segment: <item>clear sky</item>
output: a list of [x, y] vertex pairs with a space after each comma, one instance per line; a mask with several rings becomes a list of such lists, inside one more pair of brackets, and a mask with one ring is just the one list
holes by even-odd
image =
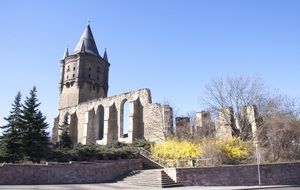
[[300, 97], [300, 1], [284, 0], [280, 1], [272, 0], [208, 0], [204, 1], [200, 0], [104, 0], [85, 1], [49, 0], [28, 0], [24, 1], [8, 0], [0, 0], [0, 61], [1, 65], [0, 74], [1, 89], [0, 98], [0, 126], [5, 123], [2, 118], [8, 114], [15, 96], [19, 89], [23, 94], [23, 98], [28, 94], [33, 85], [37, 85], [38, 97], [42, 103], [40, 108], [47, 118], [48, 122], [52, 128], [54, 118], [58, 113], [58, 108], [60, 60], [67, 45], [72, 52], [89, 20], [100, 54], [107, 48], [109, 60], [111, 64], [109, 82], [109, 95], [114, 95], [142, 88], [151, 88], [153, 102], [162, 102], [166, 100], [174, 106], [178, 114], [184, 114], [191, 111], [199, 111], [203, 108], [199, 99], [204, 95], [204, 87], [213, 78], [237, 74], [260, 78], [265, 81], [268, 86], [292, 97]]

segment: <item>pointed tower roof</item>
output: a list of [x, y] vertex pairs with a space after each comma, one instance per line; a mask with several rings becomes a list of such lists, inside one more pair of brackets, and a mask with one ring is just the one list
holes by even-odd
[[68, 57], [69, 56], [69, 52], [67, 47], [62, 58], [63, 61], [66, 57]]
[[85, 45], [84, 40], [81, 44], [80, 52], [83, 53], [85, 52]]
[[108, 62], [108, 58], [106, 48], [105, 49], [105, 53], [104, 51], [103, 59], [107, 62]]
[[74, 50], [74, 53], [78, 53], [83, 51], [82, 50], [83, 48], [85, 52], [92, 54], [96, 56], [100, 56], [99, 55], [96, 44], [94, 40], [94, 38], [89, 24], [88, 24], [83, 33], [81, 37]]

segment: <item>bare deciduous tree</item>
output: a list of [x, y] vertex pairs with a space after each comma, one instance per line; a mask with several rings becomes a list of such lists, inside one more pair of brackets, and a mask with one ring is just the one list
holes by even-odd
[[265, 107], [266, 111], [264, 115], [263, 121], [263, 125], [259, 128], [258, 133], [258, 137], [260, 145], [262, 149], [265, 160], [269, 161], [286, 160], [291, 160], [300, 159], [300, 127], [299, 108], [295, 102], [296, 101], [284, 96], [278, 96], [267, 104], [269, 107]]
[[[213, 80], [206, 87], [206, 96], [204, 101], [215, 118], [222, 111], [224, 116], [228, 115], [225, 108], [232, 108], [235, 114], [236, 121], [227, 121], [229, 123], [233, 123], [232, 128], [232, 132], [234, 135], [238, 135], [247, 140], [249, 132], [248, 129], [249, 124], [256, 121], [249, 121], [249, 115], [245, 111], [244, 107], [255, 105], [260, 105], [264, 100], [267, 94], [263, 84], [260, 80], [256, 79], [247, 78], [242, 76], [236, 76], [232, 77], [229, 77], [225, 79], [221, 78]], [[231, 117], [224, 117], [227, 120]]]
[[[212, 80], [210, 84], [206, 86], [207, 95], [204, 102], [209, 108], [215, 118], [219, 112], [223, 112], [226, 108], [231, 107], [235, 114], [235, 118], [234, 125], [232, 125], [232, 133], [239, 136], [243, 139], [249, 139], [249, 134], [252, 135], [249, 126], [253, 122], [255, 122], [257, 126], [257, 130], [255, 134], [254, 140], [258, 141], [261, 148], [264, 153], [265, 160], [271, 161], [300, 159], [300, 127], [299, 108], [294, 100], [291, 99], [286, 96], [282, 96], [275, 93], [267, 92], [263, 82], [257, 79], [253, 79], [240, 76], [236, 76], [223, 79]], [[245, 111], [245, 107], [255, 105], [256, 105], [257, 111], [255, 118], [249, 119], [250, 118], [247, 111]]]

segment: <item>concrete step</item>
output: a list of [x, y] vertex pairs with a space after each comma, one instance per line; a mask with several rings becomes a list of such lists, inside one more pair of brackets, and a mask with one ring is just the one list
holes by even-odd
[[151, 170], [143, 170], [130, 172], [130, 173], [119, 182], [123, 183], [138, 186], [160, 187], [177, 187], [181, 186], [181, 185], [174, 182], [163, 170], [159, 169], [155, 169]]

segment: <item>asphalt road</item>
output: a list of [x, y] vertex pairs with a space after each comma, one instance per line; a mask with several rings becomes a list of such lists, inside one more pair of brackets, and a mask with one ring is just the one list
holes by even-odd
[[[121, 183], [103, 183], [99, 184], [75, 184], [53, 185], [0, 185], [0, 189], [3, 190], [100, 190], [98, 189], [113, 190], [119, 189], [126, 190], [137, 190], [141, 189], [145, 190], [156, 189], [161, 189], [161, 188], [138, 186], [133, 186]], [[165, 188], [163, 189], [182, 190], [235, 190], [256, 189], [279, 190], [300, 190], [300, 186], [297, 187], [293, 186], [189, 186], [187, 187]]]

